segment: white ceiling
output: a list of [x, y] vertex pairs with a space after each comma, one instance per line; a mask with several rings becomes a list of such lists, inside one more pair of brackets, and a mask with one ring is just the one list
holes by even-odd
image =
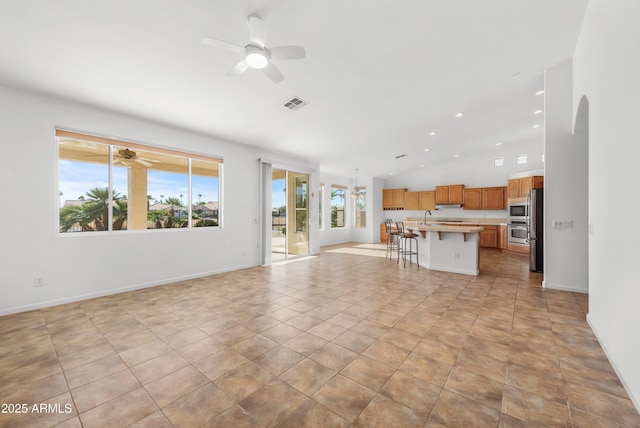
[[[0, 7], [0, 84], [23, 88], [92, 105], [319, 162], [322, 172], [352, 178], [357, 167], [361, 176], [386, 177], [453, 158], [495, 149], [495, 143], [512, 144], [542, 140], [542, 129], [531, 128], [543, 118], [532, 113], [543, 106], [543, 97], [533, 95], [543, 87], [543, 70], [571, 57], [588, 0], [230, 0], [116, 0], [2, 0]], [[304, 44], [308, 56], [302, 60], [275, 62], [286, 78], [276, 85], [259, 71], [249, 70], [239, 77], [227, 77], [224, 73], [241, 59], [240, 55], [201, 44], [204, 35], [244, 46], [248, 40], [246, 20], [254, 12], [268, 25], [267, 46]], [[311, 104], [294, 113], [281, 105], [296, 95]], [[466, 113], [460, 120], [453, 117], [459, 111]], [[393, 158], [401, 154], [409, 155], [400, 161]]]

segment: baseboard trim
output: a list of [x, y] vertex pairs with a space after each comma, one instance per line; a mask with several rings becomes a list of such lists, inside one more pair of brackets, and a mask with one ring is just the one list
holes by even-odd
[[21, 306], [16, 306], [0, 309], [0, 316], [26, 312], [54, 306], [71, 303], [128, 292], [167, 284], [182, 281], [214, 275], [258, 266], [258, 264], [243, 265], [195, 274], [165, 279], [115, 288], [90, 293], [82, 294], [43, 301]]
[[479, 270], [474, 270], [454, 269], [450, 268], [442, 267], [427, 265], [426, 268], [431, 270], [438, 271], [442, 271], [452, 273], [462, 274], [467, 275], [478, 276], [479, 274]]
[[542, 285], [543, 288], [556, 290], [563, 291], [573, 292], [577, 293], [588, 294], [588, 290], [572, 286], [562, 284], [550, 283], [546, 281], [543, 280]]
[[591, 329], [592, 330], [611, 365], [635, 407], [639, 414], [640, 412], [640, 399], [637, 397], [635, 397], [629, 385], [625, 381], [625, 380], [617, 366], [615, 360], [612, 356], [608, 351], [605, 343], [602, 339], [600, 335], [593, 319], [588, 313], [586, 319], [586, 320]]

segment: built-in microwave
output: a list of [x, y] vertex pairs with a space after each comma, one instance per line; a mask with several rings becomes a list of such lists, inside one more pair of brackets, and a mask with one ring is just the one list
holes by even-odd
[[520, 220], [522, 221], [526, 221], [528, 216], [528, 207], [526, 203], [510, 203], [509, 206], [509, 221], [516, 221]]

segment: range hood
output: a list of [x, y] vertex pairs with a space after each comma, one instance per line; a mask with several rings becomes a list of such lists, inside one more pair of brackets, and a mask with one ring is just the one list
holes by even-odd
[[462, 204], [437, 204], [436, 207], [436, 209], [440, 209], [457, 208], [462, 208]]

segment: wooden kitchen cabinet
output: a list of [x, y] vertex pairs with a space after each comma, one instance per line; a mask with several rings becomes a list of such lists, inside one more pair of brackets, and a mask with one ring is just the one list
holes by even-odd
[[435, 210], [436, 200], [436, 191], [420, 191], [420, 210]]
[[391, 209], [389, 208], [393, 206], [393, 193], [392, 189], [384, 189], [383, 192], [383, 209]]
[[498, 226], [494, 225], [480, 225], [483, 227], [483, 231], [480, 234], [480, 246], [487, 248], [498, 248], [498, 238], [499, 234], [498, 230]]
[[508, 251], [509, 251], [522, 254], [529, 254], [529, 246], [527, 245], [512, 243], [508, 243], [507, 246]]
[[464, 197], [463, 200], [463, 209], [468, 210], [501, 210], [506, 208], [505, 203], [505, 197], [506, 187], [491, 187], [489, 188], [465, 188], [463, 192]]
[[407, 210], [420, 210], [420, 192], [406, 192], [405, 194], [405, 198], [404, 209]]
[[544, 188], [544, 176], [531, 176], [529, 177], [516, 178], [508, 180], [508, 199], [519, 199], [526, 198], [528, 194], [530, 189], [535, 188]]
[[405, 195], [407, 192], [407, 188], [401, 188], [397, 189], [383, 189], [383, 210], [401, 210], [405, 209]]
[[488, 210], [502, 210], [506, 209], [505, 198], [506, 189], [503, 185], [502, 187], [497, 187], [483, 188], [482, 199], [483, 209]]
[[508, 245], [508, 229], [506, 225], [500, 225], [499, 228], [499, 248], [503, 250], [503, 249], [507, 249]]
[[483, 209], [483, 198], [482, 196], [483, 192], [483, 188], [465, 188], [463, 192], [463, 210], [479, 210]]
[[436, 186], [436, 204], [463, 204], [463, 193], [464, 185], [460, 184], [461, 185]]

